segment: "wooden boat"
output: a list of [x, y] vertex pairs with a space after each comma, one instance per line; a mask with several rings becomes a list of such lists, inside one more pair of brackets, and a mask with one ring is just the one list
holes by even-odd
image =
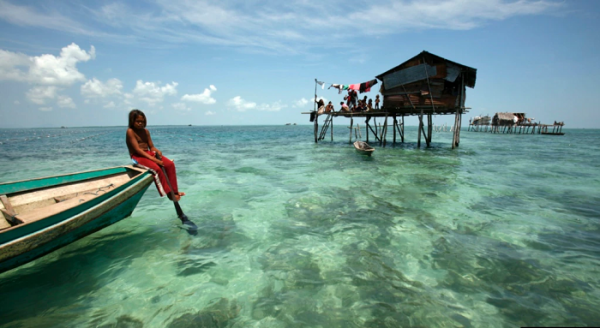
[[123, 166], [90, 171], [0, 184], [0, 273], [11, 269], [40, 257], [94, 232], [123, 219], [132, 213], [145, 191], [153, 181], [153, 177], [148, 171], [131, 166]]
[[373, 153], [375, 149], [363, 141], [355, 141], [354, 144], [355, 149], [361, 154], [369, 156]]

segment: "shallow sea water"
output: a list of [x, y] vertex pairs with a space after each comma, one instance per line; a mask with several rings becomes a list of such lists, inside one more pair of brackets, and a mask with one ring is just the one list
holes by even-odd
[[[188, 194], [180, 202], [186, 214], [200, 227], [195, 237], [181, 229], [171, 204], [150, 187], [130, 217], [33, 262], [0, 275], [0, 327], [502, 327], [525, 326], [600, 326], [600, 130], [565, 129], [566, 136], [500, 135], [462, 131], [460, 148], [450, 150], [451, 132], [434, 132], [432, 148], [416, 149], [416, 127], [407, 127], [407, 143], [383, 146], [370, 142], [377, 148], [372, 158], [358, 155], [349, 143], [346, 125], [335, 125], [335, 141], [313, 142], [313, 126], [225, 126], [221, 127], [149, 126], [156, 146], [177, 163], [180, 189]], [[50, 129], [0, 129], [0, 182], [129, 164], [124, 138], [125, 127]]]

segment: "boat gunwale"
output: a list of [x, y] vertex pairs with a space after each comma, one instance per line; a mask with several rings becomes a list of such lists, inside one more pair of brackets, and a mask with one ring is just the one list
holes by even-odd
[[[76, 172], [58, 175], [48, 176], [22, 180], [0, 183], [0, 194], [12, 194], [24, 192], [50, 187], [60, 186], [60, 185], [92, 179], [107, 175], [127, 172], [128, 168], [139, 171], [141, 170], [129, 165], [124, 166], [118, 166], [100, 169]], [[27, 186], [18, 186], [29, 183], [41, 182], [45, 180], [49, 182], [53, 179], [58, 179], [60, 178], [67, 178], [67, 180], [48, 184], [31, 187]], [[99, 175], [84, 176], [92, 173], [96, 173]], [[12, 185], [17, 187], [11, 191], [10, 187]], [[105, 173], [99, 174], [102, 172], [109, 172], [111, 171], [115, 171], [111, 173]]]

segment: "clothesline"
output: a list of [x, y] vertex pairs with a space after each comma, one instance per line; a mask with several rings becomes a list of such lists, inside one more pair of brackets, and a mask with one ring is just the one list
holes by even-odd
[[322, 89], [324, 89], [326, 83], [327, 84], [331, 85], [327, 88], [329, 89], [332, 87], [338, 89], [338, 95], [339, 93], [340, 95], [343, 90], [347, 90], [349, 89], [359, 91], [360, 93], [369, 92], [372, 86], [378, 83], [379, 82], [375, 79], [366, 82], [355, 84], [345, 84], [347, 85], [341, 84], [329, 83], [315, 79], [316, 84], [322, 85]]

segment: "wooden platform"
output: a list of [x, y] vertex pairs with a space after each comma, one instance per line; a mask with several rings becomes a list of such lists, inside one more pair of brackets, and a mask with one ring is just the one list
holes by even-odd
[[496, 125], [472, 124], [468, 126], [468, 131], [475, 132], [483, 132], [509, 134], [530, 134], [553, 135], [564, 135], [565, 133], [561, 131], [564, 124], [551, 124], [529, 123], [522, 123], [524, 124], [504, 125]]
[[[319, 116], [327, 115], [331, 114], [335, 117], [345, 117], [349, 118], [356, 117], [372, 117], [401, 116], [401, 115], [408, 116], [417, 116], [426, 114], [439, 115], [454, 115], [457, 113], [457, 109], [438, 108], [434, 110], [430, 107], [425, 107], [421, 108], [417, 107], [413, 109], [400, 108], [394, 109], [387, 108], [384, 110], [375, 110], [367, 112], [347, 112], [337, 111], [326, 113], [319, 114]], [[462, 115], [468, 112], [469, 106], [462, 111]], [[301, 114], [309, 114], [313, 113], [312, 111], [310, 112], [301, 112]]]
[[[454, 108], [450, 109], [445, 107], [440, 108], [422, 107], [415, 106], [412, 108], [384, 108], [381, 110], [375, 110], [367, 112], [347, 112], [337, 111], [319, 114], [314, 117], [314, 131], [315, 143], [324, 139], [329, 129], [331, 133], [331, 141], [333, 141], [333, 117], [343, 117], [350, 118], [350, 131], [349, 142], [352, 143], [352, 134], [355, 118], [365, 118], [366, 142], [368, 142], [371, 133], [381, 146], [385, 147], [387, 139], [388, 126], [392, 126], [393, 143], [396, 143], [397, 134], [403, 144], [404, 140], [404, 118], [407, 116], [417, 116], [419, 120], [418, 134], [417, 139], [417, 148], [421, 146], [422, 135], [428, 148], [432, 140], [433, 123], [432, 118], [435, 115], [454, 115], [455, 117], [452, 148], [457, 147], [460, 139], [460, 128], [462, 114], [468, 112], [469, 107]], [[325, 116], [325, 120], [320, 132], [318, 121], [320, 116]], [[383, 125], [378, 128], [376, 120], [383, 117]], [[301, 114], [309, 114], [313, 115], [317, 112], [314, 111], [310, 112], [301, 112]], [[392, 124], [388, 125], [388, 118], [392, 119]]]

